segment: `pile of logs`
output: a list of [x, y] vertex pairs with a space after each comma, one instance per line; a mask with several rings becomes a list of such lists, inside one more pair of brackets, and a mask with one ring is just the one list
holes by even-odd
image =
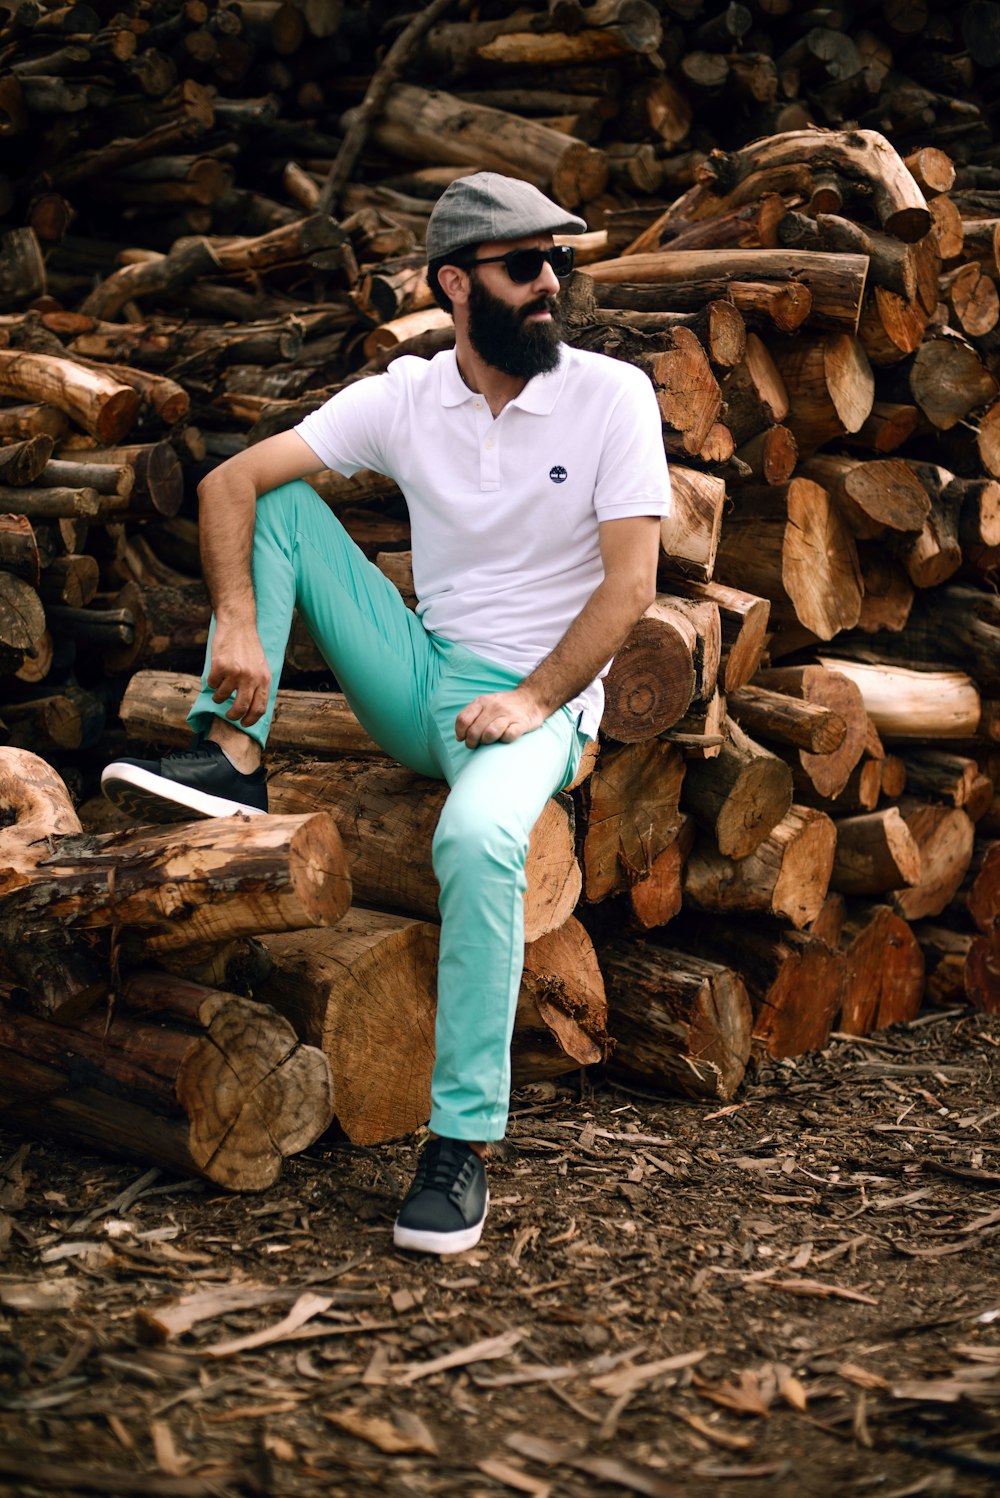
[[[438, 917], [429, 843], [444, 791], [389, 762], [363, 733], [304, 631], [293, 630], [270, 746], [272, 835], [254, 823], [87, 835], [39, 755], [84, 799], [112, 745], [178, 745], [210, 618], [198, 561], [194, 484], [209, 465], [297, 421], [345, 383], [450, 345], [451, 321], [433, 306], [420, 260], [433, 200], [454, 177], [485, 166], [527, 178], [588, 219], [563, 307], [568, 341], [639, 365], [655, 385], [674, 484], [656, 600], [613, 664], [599, 744], [534, 829], [526, 910], [529, 943], [512, 1059], [522, 1082], [604, 1059], [623, 1078], [707, 1098], [731, 1098], [752, 1055], [788, 1056], [913, 1016], [924, 1002], [1000, 1008], [1000, 155], [986, 98], [1000, 58], [1000, 5], [875, 4], [800, 13], [786, 0], [724, 5], [690, 0], [550, 0], [520, 7], [364, 5], [322, 0], [52, 5], [0, 2], [0, 380], [0, 804], [7, 808], [0, 1105], [32, 1125], [139, 1151], [237, 1185], [260, 1184], [335, 1115], [349, 1137], [367, 1143], [407, 1131], [427, 1116]], [[322, 473], [314, 486], [411, 604], [406, 505], [384, 476]], [[199, 1097], [219, 1025], [240, 1086], [202, 1118]], [[261, 1132], [257, 1080], [273, 1072], [288, 1131]]]

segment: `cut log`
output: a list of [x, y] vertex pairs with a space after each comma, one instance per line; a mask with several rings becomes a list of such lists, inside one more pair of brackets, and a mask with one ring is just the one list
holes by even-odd
[[713, 837], [721, 854], [732, 859], [744, 858], [755, 850], [789, 812], [792, 801], [792, 776], [786, 764], [750, 739], [736, 724], [730, 721], [727, 727], [727, 738], [715, 759], [689, 763], [683, 790], [684, 805]]
[[979, 770], [976, 760], [934, 749], [919, 749], [915, 747], [907, 750], [903, 758], [906, 786], [914, 796], [944, 801], [953, 806], [966, 809], [971, 798], [978, 788]]
[[750, 855], [738, 860], [724, 857], [706, 836], [699, 839], [685, 866], [684, 899], [703, 911], [760, 912], [788, 920], [798, 930], [810, 924], [818, 915], [825, 901], [832, 871], [837, 834], [833, 822], [824, 813], [795, 805]]
[[229, 1190], [261, 1191], [277, 1181], [285, 1158], [309, 1146], [328, 1126], [333, 1113], [329, 1069], [322, 1052], [298, 1043], [290, 1025], [267, 1006], [157, 972], [139, 972], [129, 978], [113, 1014], [93, 1012], [71, 1023], [53, 1023], [0, 1004], [0, 1105], [8, 1121], [39, 1136], [162, 1165], [185, 1176], [197, 1175]]
[[46, 624], [44, 611], [36, 591], [25, 581], [7, 572], [0, 571], [0, 674], [8, 675], [18, 670], [27, 658], [37, 655], [43, 648]]
[[466, 103], [446, 92], [397, 83], [386, 98], [382, 114], [371, 129], [376, 142], [406, 160], [462, 164], [475, 162], [482, 168], [520, 175], [553, 196], [562, 205], [571, 208], [598, 195], [607, 183], [609, 167], [606, 153], [549, 127], [496, 110]]
[[736, 511], [727, 521], [720, 538], [717, 560], [718, 579], [771, 599], [771, 623], [786, 631], [804, 629], [824, 641], [857, 623], [861, 606], [860, 572], [854, 540], [826, 490], [806, 478], [795, 477], [785, 486], [741, 489]]
[[975, 936], [971, 941], [965, 968], [964, 981], [966, 998], [973, 1007], [987, 1013], [1000, 1013], [1000, 929]]
[[921, 945], [907, 923], [887, 905], [877, 905], [864, 913], [851, 916], [842, 928], [841, 943], [846, 961], [846, 980], [838, 1029], [847, 1034], [864, 1035], [897, 1023], [906, 1023], [914, 1019], [920, 1010], [924, 993], [925, 965]]
[[685, 865], [694, 845], [696, 834], [696, 825], [692, 816], [682, 812], [679, 816], [679, 828], [675, 840], [651, 861], [648, 877], [630, 887], [627, 896], [630, 913], [630, 924], [640, 930], [646, 931], [666, 924], [681, 912], [683, 901], [683, 877]]
[[864, 590], [857, 628], [866, 633], [885, 631], [897, 632], [905, 628], [914, 602], [915, 590], [903, 567], [875, 543], [858, 543], [858, 556]]
[[724, 277], [747, 282], [794, 283], [805, 287], [811, 298], [808, 320], [811, 327], [856, 333], [869, 263], [867, 256], [778, 249], [675, 250], [670, 246], [656, 254], [633, 254], [588, 265], [586, 273], [598, 283], [661, 286], [694, 283]]
[[108, 642], [104, 650], [104, 663], [107, 670], [114, 672], [129, 672], [143, 668], [189, 670], [203, 663], [212, 613], [205, 583], [197, 580], [181, 586], [126, 583], [115, 599], [115, 612], [127, 614], [133, 626], [121, 643]]
[[725, 404], [725, 418], [738, 446], [786, 419], [790, 405], [787, 388], [765, 344], [755, 333], [748, 336], [744, 360], [723, 378], [722, 387]]
[[671, 483], [671, 509], [661, 522], [661, 550], [671, 569], [706, 583], [712, 578], [719, 541], [723, 510], [726, 500], [726, 485], [722, 479], [672, 463], [670, 471]]
[[973, 938], [969, 932], [958, 932], [927, 922], [920, 922], [911, 929], [920, 946], [925, 968], [924, 1000], [928, 1006], [945, 1008], [968, 1003], [965, 988], [966, 965]]
[[846, 722], [846, 731], [838, 746], [822, 750], [814, 750], [804, 745], [800, 746], [799, 763], [820, 797], [839, 797], [864, 750], [868, 721], [861, 690], [842, 673], [819, 666], [771, 668], [758, 674], [753, 687], [780, 693], [801, 703], [824, 708]]
[[879, 223], [885, 231], [911, 244], [921, 239], [931, 230], [931, 218], [919, 187], [886, 137], [872, 130], [831, 131], [812, 128], [767, 136], [735, 152], [712, 151], [699, 174], [699, 183], [672, 205], [669, 222], [706, 218], [759, 197], [764, 190], [780, 190], [784, 176], [805, 164], [811, 173], [829, 171], [870, 191]]
[[824, 453], [815, 456], [800, 467], [800, 473], [822, 486], [832, 495], [852, 533], [859, 539], [875, 539], [889, 532], [918, 531], [930, 512], [931, 502], [928, 492], [911, 466], [900, 458], [865, 461], [837, 454]]
[[[331, 763], [307, 760], [292, 768], [279, 770], [269, 778], [269, 800], [273, 811], [286, 814], [326, 808], [335, 821], [343, 839], [356, 899], [364, 904], [421, 917], [438, 918], [438, 888], [430, 860], [433, 834], [448, 792], [445, 786], [396, 766], [345, 760]], [[526, 865], [525, 940], [532, 941], [563, 924], [573, 911], [582, 889], [582, 873], [574, 852], [572, 807], [566, 798], [549, 800], [532, 832]]]
[[732, 1097], [742, 1080], [750, 1054], [751, 1009], [743, 981], [733, 969], [668, 948], [622, 941], [602, 947], [599, 956], [610, 1000], [615, 1042], [610, 1071], [682, 1095], [726, 1101]]
[[894, 890], [903, 885], [916, 885], [923, 875], [920, 850], [896, 805], [866, 815], [840, 819], [836, 825], [836, 853], [830, 882], [834, 890], [849, 896], [870, 897]]
[[18, 577], [37, 590], [40, 574], [39, 550], [33, 528], [25, 516], [14, 514], [0, 514], [0, 569]]
[[978, 850], [969, 870], [970, 881], [963, 893], [964, 902], [970, 916], [981, 931], [987, 934], [1000, 924], [1000, 841], [995, 841]]
[[939, 915], [953, 899], [964, 879], [971, 860], [976, 826], [963, 810], [925, 803], [904, 797], [897, 806], [920, 853], [921, 869], [919, 880], [907, 889], [897, 889], [891, 896], [892, 907], [906, 920], [918, 920]]
[[801, 451], [812, 452], [832, 439], [858, 432], [870, 416], [874, 402], [874, 379], [868, 359], [858, 339], [846, 333], [830, 333], [818, 336], [803, 336], [780, 348], [776, 342], [769, 348], [785, 384], [796, 395], [786, 421]]
[[754, 1052], [776, 1057], [795, 1056], [826, 1046], [835, 1016], [841, 1005], [847, 968], [843, 954], [832, 950], [826, 942], [804, 932], [788, 931], [773, 933], [761, 929], [760, 924], [744, 925], [714, 917], [704, 920], [685, 941], [713, 961], [722, 961], [741, 975], [746, 985], [754, 1015], [751, 1045]]
[[820, 657], [821, 664], [848, 677], [860, 689], [867, 711], [879, 733], [889, 738], [967, 738], [976, 736], [981, 716], [981, 697], [970, 676], [958, 671], [915, 671], [887, 664], [870, 664], [862, 661]]
[[802, 700], [755, 685], [749, 685], [727, 695], [729, 713], [744, 729], [755, 737], [784, 743], [824, 757], [842, 745], [847, 733], [847, 722], [842, 715], [823, 705]]
[[0, 882], [4, 962], [8, 975], [27, 990], [31, 1003], [44, 1015], [80, 1013], [107, 985], [98, 983], [88, 944], [96, 931], [113, 931], [117, 949], [125, 955], [138, 943], [149, 954], [204, 946], [237, 936], [327, 923], [338, 918], [350, 903], [351, 885], [339, 839], [329, 815], [216, 819], [165, 831], [144, 829], [96, 837], [83, 836], [63, 782], [43, 760], [24, 750], [0, 748], [0, 803], [15, 819], [0, 835], [4, 865]]
[[157, 516], [172, 517], [179, 511], [184, 495], [184, 472], [176, 452], [169, 442], [144, 443], [78, 452], [77, 459], [88, 467], [127, 466], [134, 476], [127, 509], [130, 517]]
[[598, 902], [649, 877], [655, 860], [676, 840], [683, 820], [678, 804], [685, 768], [681, 750], [655, 739], [644, 743], [602, 749], [595, 769], [578, 794], [578, 834], [583, 873], [583, 895], [588, 902]]
[[0, 393], [12, 397], [48, 403], [64, 411], [92, 436], [105, 443], [117, 443], [130, 431], [138, 416], [140, 402], [135, 390], [115, 379], [66, 359], [14, 350], [0, 350]]
[[616, 654], [605, 683], [605, 705], [601, 726], [605, 735], [624, 743], [635, 743], [655, 736], [675, 723], [686, 712], [695, 698], [707, 699], [715, 689], [721, 651], [721, 627], [718, 607], [713, 603], [658, 595]]
[[712, 603], [718, 608], [721, 630], [720, 686], [727, 692], [734, 692], [756, 674], [763, 653], [770, 608], [768, 600], [718, 582], [697, 582], [671, 573], [669, 577], [670, 591], [692, 600]]

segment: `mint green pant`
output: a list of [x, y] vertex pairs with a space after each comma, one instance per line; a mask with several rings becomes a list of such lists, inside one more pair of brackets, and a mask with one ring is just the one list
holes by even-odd
[[[433, 866], [440, 888], [441, 935], [430, 1128], [442, 1136], [471, 1140], [501, 1139], [507, 1123], [510, 1083], [509, 1048], [523, 964], [525, 864], [529, 835], [548, 798], [573, 778], [585, 740], [568, 709], [560, 709], [536, 730], [514, 741], [469, 749], [455, 737], [455, 716], [479, 694], [514, 687], [520, 676], [426, 631], [391, 583], [370, 563], [309, 485], [299, 480], [267, 493], [258, 502], [252, 557], [258, 631], [273, 674], [266, 716], [246, 731], [263, 746], [269, 729], [293, 611], [297, 607], [362, 725], [389, 755], [419, 773], [448, 781], [450, 788], [433, 840]], [[215, 704], [204, 680], [188, 721], [200, 733], [230, 705]]]

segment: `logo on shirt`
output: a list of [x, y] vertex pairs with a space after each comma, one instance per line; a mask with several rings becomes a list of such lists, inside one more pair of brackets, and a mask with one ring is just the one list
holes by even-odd
[[564, 482], [568, 476], [566, 468], [560, 465], [555, 465], [550, 469], [549, 474], [550, 480], [555, 483], [560, 484]]

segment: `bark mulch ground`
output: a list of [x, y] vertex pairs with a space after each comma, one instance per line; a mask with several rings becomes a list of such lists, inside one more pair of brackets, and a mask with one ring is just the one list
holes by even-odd
[[492, 1207], [482, 1245], [452, 1260], [430, 1260], [393, 1251], [390, 1221], [412, 1170], [413, 1140], [369, 1150], [327, 1139], [290, 1163], [278, 1187], [252, 1198], [0, 1132], [0, 1494], [206, 1495], [423, 1495], [609, 1498], [613, 1495], [827, 1495], [996, 1494], [1000, 1474], [1000, 1017], [927, 1013], [914, 1024], [860, 1040], [835, 1039], [825, 1053], [761, 1067], [728, 1108], [649, 1097], [590, 1076], [520, 1091], [508, 1141], [491, 1171]]

